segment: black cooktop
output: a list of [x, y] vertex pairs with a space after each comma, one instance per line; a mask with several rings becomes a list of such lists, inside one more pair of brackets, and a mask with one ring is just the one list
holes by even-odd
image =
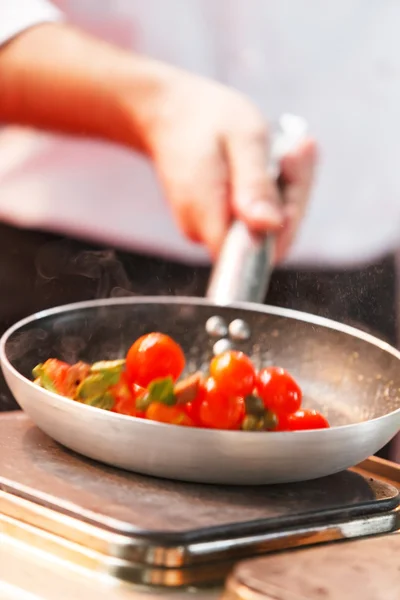
[[246, 487], [205, 485], [175, 482], [142, 476], [105, 466], [66, 450], [44, 434], [22, 413], [2, 414], [0, 421], [0, 489], [84, 521], [109, 531], [137, 538], [155, 539], [170, 544], [198, 542], [229, 536], [241, 536], [299, 526], [303, 524], [330, 522], [358, 516], [379, 513], [393, 509], [399, 504], [399, 491], [391, 485], [350, 471], [310, 482], [282, 485]]

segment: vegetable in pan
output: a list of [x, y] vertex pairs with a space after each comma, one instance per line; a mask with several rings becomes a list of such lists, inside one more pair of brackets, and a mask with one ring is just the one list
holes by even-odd
[[288, 372], [279, 367], [267, 367], [257, 372], [250, 358], [242, 352], [234, 350], [227, 351], [213, 358], [209, 366], [209, 375], [198, 372], [188, 376], [182, 377], [185, 366], [185, 357], [182, 349], [175, 341], [165, 334], [154, 332], [141, 337], [130, 347], [125, 360], [101, 361], [91, 365], [81, 362], [71, 365], [53, 358], [34, 368], [33, 373], [35, 383], [48, 390], [76, 401], [121, 414], [177, 425], [225, 430], [266, 431], [289, 431], [328, 428], [329, 424], [324, 416], [313, 410], [301, 409], [302, 392], [298, 384]]

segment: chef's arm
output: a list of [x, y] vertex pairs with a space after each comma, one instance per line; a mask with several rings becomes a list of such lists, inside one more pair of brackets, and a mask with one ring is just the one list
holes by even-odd
[[163, 80], [173, 69], [151, 60], [133, 55], [101, 41], [62, 23], [43, 23], [24, 31], [0, 47], [0, 122], [12, 123], [70, 134], [99, 137], [140, 148], [144, 145], [142, 132], [146, 125], [146, 117], [151, 99], [161, 92]]
[[[188, 238], [207, 246], [212, 256], [217, 256], [232, 217], [240, 218], [254, 232], [276, 232], [276, 260], [281, 259], [286, 253], [294, 237], [308, 199], [315, 165], [315, 146], [312, 140], [307, 140], [281, 162], [281, 172], [286, 183], [282, 204], [275, 184], [268, 175], [268, 129], [263, 116], [250, 100], [236, 91], [165, 64], [121, 50], [62, 23], [41, 23], [21, 31], [0, 46], [0, 122], [18, 124], [70, 134], [102, 138], [143, 151], [151, 157], [176, 221]], [[34, 3], [44, 7], [43, 0], [9, 1], [0, 0], [0, 43], [3, 7]]]

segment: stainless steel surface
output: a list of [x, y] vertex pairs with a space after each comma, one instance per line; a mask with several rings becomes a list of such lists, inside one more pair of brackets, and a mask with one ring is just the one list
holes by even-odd
[[[0, 525], [2, 534], [39, 551], [44, 552], [72, 564], [96, 572], [100, 575], [113, 577], [139, 585], [168, 587], [173, 588], [200, 585], [221, 582], [230, 572], [234, 563], [241, 559], [282, 550], [310, 546], [335, 541], [342, 541], [397, 531], [399, 527], [399, 513], [391, 513], [385, 516], [366, 519], [356, 519], [352, 528], [345, 523], [322, 527], [309, 527], [295, 531], [283, 540], [275, 535], [254, 536], [241, 545], [235, 541], [220, 541], [226, 547], [224, 552], [218, 552], [216, 557], [210, 552], [210, 562], [199, 562], [183, 568], [178, 566], [163, 567], [127, 560], [118, 556], [118, 545], [110, 534], [108, 552], [104, 553], [90, 549], [86, 545], [74, 543], [63, 537], [50, 534], [40, 528], [31, 526], [19, 520], [0, 514]], [[176, 560], [177, 550], [158, 549], [164, 556]], [[224, 561], [221, 554], [226, 556]]]
[[[173, 564], [180, 567], [191, 561], [183, 549], [189, 544], [211, 542], [231, 537], [242, 538], [255, 534], [283, 532], [290, 528], [309, 525], [311, 514], [314, 524], [335, 521], [345, 513], [346, 519], [386, 512], [398, 507], [400, 496], [397, 488], [366, 475], [360, 476], [358, 472], [346, 471], [321, 480], [272, 486], [239, 487], [235, 486], [209, 486], [156, 479], [108, 467], [67, 451], [45, 434], [22, 412], [2, 414], [0, 421], [0, 489], [6, 495], [31, 502], [125, 538], [136, 548], [128, 555], [136, 560], [155, 561], [152, 550], [155, 545], [181, 547], [180, 560]], [[3, 505], [2, 513], [13, 516]]]
[[244, 341], [250, 339], [251, 333], [249, 325], [242, 319], [236, 319], [229, 324], [229, 334], [230, 338], [234, 341]]
[[41, 429], [63, 445], [96, 460], [133, 471], [166, 478], [209, 483], [258, 484], [306, 480], [338, 472], [367, 458], [388, 442], [400, 429], [400, 387], [399, 352], [388, 345], [364, 333], [328, 320], [288, 310], [249, 304], [220, 308], [219, 313], [228, 323], [237, 318], [245, 319], [253, 333], [250, 340], [241, 342], [240, 348], [252, 356], [257, 366], [274, 363], [289, 369], [301, 384], [305, 395], [305, 404], [323, 411], [333, 425], [332, 429], [283, 433], [265, 433], [222, 431], [176, 427], [107, 412], [60, 397], [34, 385], [28, 378], [33, 365], [53, 355], [72, 361], [79, 357], [90, 360], [123, 356], [133, 339], [149, 330], [163, 330], [181, 343], [188, 358], [188, 368], [195, 371], [212, 357], [212, 344], [205, 330], [205, 323], [215, 312], [215, 306], [206, 300], [182, 298], [156, 298], [152, 297], [94, 301], [53, 309], [24, 320], [9, 330], [1, 340], [0, 354], [4, 375], [19, 404]]
[[1, 493], [1, 503], [0, 526], [3, 534], [74, 564], [138, 584], [174, 587], [220, 582], [230, 571], [234, 563], [243, 558], [335, 541], [341, 541], [398, 531], [400, 526], [400, 514], [398, 510], [376, 515], [340, 521], [329, 524], [314, 524], [283, 531], [279, 534], [275, 532], [249, 536], [241, 539], [229, 538], [209, 543], [196, 543], [183, 547], [148, 546], [141, 549], [138, 540], [137, 555], [148, 552], [148, 557], [153, 559], [153, 563], [134, 559], [132, 545], [128, 552], [128, 539], [99, 529], [32, 503]]
[[274, 247], [274, 239], [271, 235], [265, 236], [260, 236], [250, 233], [246, 225], [240, 221], [234, 221], [226, 237], [217, 262], [214, 267], [207, 292], [207, 298], [219, 305], [228, 305], [235, 302], [247, 301], [259, 303], [263, 302], [266, 294], [271, 273]]
[[233, 347], [232, 342], [225, 338], [219, 339], [221, 340], [216, 341], [213, 347], [213, 352], [214, 356], [216, 356], [232, 349]]
[[[178, 593], [172, 591], [143, 588], [120, 581], [119, 577], [134, 579], [133, 575], [140, 576], [140, 571], [132, 564], [129, 570], [121, 570], [123, 548], [110, 536], [109, 545], [100, 543], [100, 536], [96, 547], [88, 543], [87, 537], [90, 533], [90, 528], [85, 528], [83, 523], [76, 523], [80, 528], [80, 539], [77, 534], [73, 542], [66, 533], [71, 531], [71, 524], [60, 520], [56, 528], [54, 522], [49, 523], [47, 519], [54, 520], [55, 515], [53, 511], [46, 510], [36, 513], [33, 527], [32, 516], [24, 505], [14, 504], [14, 514], [10, 517], [4, 514], [4, 504], [2, 504], [0, 523], [1, 542], [0, 547], [0, 580], [14, 586], [18, 590], [31, 592], [43, 600], [69, 600], [76, 597], [84, 597], [88, 600], [105, 598], [112, 600], [168, 598], [172, 600], [178, 599], [209, 600], [219, 597], [221, 592], [217, 589], [197, 589], [191, 588]], [[362, 472], [367, 474], [371, 471], [394, 484], [400, 485], [400, 470], [398, 466], [376, 459], [370, 459], [361, 465]], [[185, 574], [175, 569], [167, 570], [147, 570], [142, 571], [141, 580], [167, 586], [177, 586], [184, 580]], [[334, 540], [322, 530], [319, 536], [305, 538], [305, 543], [311, 544]], [[229, 564], [215, 563], [213, 568], [218, 569], [220, 578], [230, 570]], [[361, 535], [369, 535], [366, 531], [361, 531]], [[53, 535], [47, 534], [50, 526]], [[269, 551], [267, 546], [263, 552]]]
[[209, 318], [206, 323], [205, 327], [207, 332], [210, 337], [221, 338], [225, 337], [228, 333], [228, 327], [224, 319], [216, 315]]
[[[227, 305], [232, 303], [245, 301], [260, 303], [264, 301], [266, 294], [273, 265], [274, 251], [274, 236], [250, 233], [247, 227], [241, 221], [237, 220], [232, 223], [212, 272], [206, 296], [210, 300], [220, 305]], [[304, 137], [307, 130], [307, 123], [301, 118], [294, 115], [283, 115], [279, 121], [279, 125], [272, 140], [270, 163], [271, 176], [279, 180], [279, 162], [286, 152], [294, 149]]]
[[[399, 493], [392, 476], [382, 484], [379, 473], [373, 479], [367, 465], [364, 473], [346, 472], [314, 482], [251, 488], [208, 486], [159, 480], [110, 469], [66, 451], [37, 428], [25, 414], [11, 413], [0, 419], [0, 526], [3, 532], [59, 556], [80, 564], [96, 565], [96, 569], [138, 582], [157, 582], [161, 578], [168, 584], [220, 579], [234, 561], [258, 554], [326, 541], [393, 531], [398, 527]], [[400, 485], [400, 470], [396, 475]]]

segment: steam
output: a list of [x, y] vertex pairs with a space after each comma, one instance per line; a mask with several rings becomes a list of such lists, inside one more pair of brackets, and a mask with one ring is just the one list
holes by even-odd
[[[41, 308], [85, 300], [144, 295], [174, 294], [178, 291], [182, 295], [197, 295], [201, 289], [207, 274], [205, 270], [202, 274], [196, 269], [183, 271], [157, 260], [143, 258], [143, 267], [139, 258], [132, 256], [132, 264], [126, 263], [126, 269], [123, 262], [130, 259], [121, 258], [114, 249], [99, 250], [95, 249], [85, 250], [79, 242], [57, 239], [41, 246], [36, 254], [35, 263], [37, 277], [35, 295], [41, 297]], [[35, 364], [53, 356], [72, 363], [91, 353], [90, 332], [71, 327], [69, 319], [58, 318], [47, 323], [34, 325], [27, 330], [13, 334], [7, 345], [7, 356], [25, 375], [30, 376], [30, 370]], [[123, 356], [126, 350], [119, 339], [100, 339], [97, 343], [96, 351], [102, 358], [114, 358]], [[138, 269], [136, 276], [135, 265]]]
[[97, 281], [97, 288], [95, 292], [95, 298], [117, 297], [134, 295], [131, 282], [128, 277], [122, 262], [117, 258], [115, 250], [106, 250], [102, 251], [84, 251], [77, 254], [70, 263], [67, 273], [76, 275], [80, 275]]
[[7, 343], [7, 357], [11, 362], [24, 355], [41, 346], [47, 337], [47, 333], [42, 329], [36, 328], [29, 331], [16, 332]]
[[[54, 295], [53, 305], [73, 301], [79, 301], [85, 299], [99, 299], [134, 295], [133, 286], [121, 261], [114, 250], [77, 250], [77, 244], [66, 240], [47, 243], [39, 249], [35, 261], [40, 292], [45, 299], [48, 292], [52, 300]], [[71, 363], [77, 362], [87, 347], [89, 339], [78, 331], [72, 333], [67, 323], [55, 320], [50, 329], [35, 327], [26, 331], [16, 332], [7, 344], [7, 354], [10, 361], [21, 361], [22, 369], [30, 377], [32, 355], [37, 357], [36, 363], [51, 357], [43, 354], [43, 348], [48, 348], [52, 355]], [[104, 340], [101, 346], [102, 357], [114, 357], [116, 350], [114, 340]], [[65, 286], [69, 287], [69, 281], [73, 281], [66, 299], [64, 295]], [[46, 291], [46, 282], [53, 282], [52, 290]], [[60, 287], [56, 289], [59, 281]], [[54, 332], [56, 336], [54, 343]]]
[[111, 297], [118, 297], [135, 295], [132, 283], [129, 278], [122, 263], [118, 258], [115, 250], [101, 250], [75, 251], [72, 244], [67, 241], [58, 241], [47, 244], [40, 249], [36, 258], [36, 267], [39, 278], [46, 280], [54, 280], [66, 275], [80, 276], [97, 283], [90, 299], [99, 299]]
[[[143, 257], [143, 265], [137, 256], [132, 255], [132, 266], [137, 265], [138, 272], [136, 277], [133, 268], [128, 268], [128, 274], [123, 262], [114, 249], [98, 250], [82, 250], [81, 246], [67, 240], [63, 240], [49, 243], [41, 247], [36, 258], [36, 267], [39, 283], [54, 280], [64, 281], [68, 276], [92, 280], [89, 286], [82, 280], [82, 288], [89, 288], [81, 294], [77, 291], [72, 301], [78, 301], [82, 299], [100, 299], [114, 297], [125, 297], [141, 295], [166, 295], [199, 296], [203, 295], [208, 275], [207, 269], [201, 267], [189, 269], [184, 267], [182, 271], [174, 265], [155, 259]], [[57, 304], [65, 303], [64, 298], [59, 293]], [[72, 285], [79, 286], [76, 282]]]

